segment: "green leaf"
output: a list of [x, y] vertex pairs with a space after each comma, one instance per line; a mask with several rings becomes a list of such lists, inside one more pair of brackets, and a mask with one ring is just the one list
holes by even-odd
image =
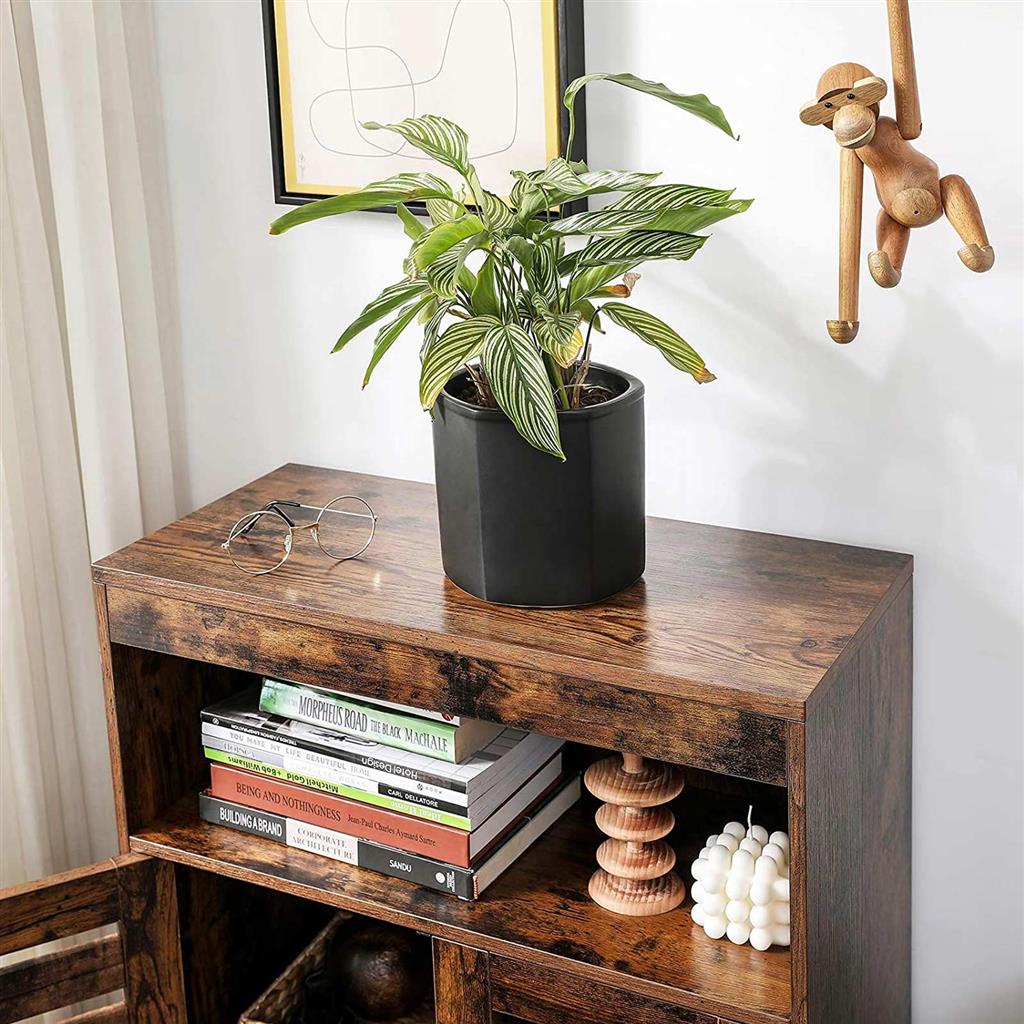
[[443, 164], [465, 175], [469, 172], [468, 155], [468, 138], [465, 131], [458, 125], [442, 117], [428, 114], [415, 118], [409, 118], [397, 123], [383, 125], [377, 122], [364, 122], [362, 126], [369, 130], [390, 130], [400, 135], [411, 145]]
[[691, 233], [746, 210], [753, 200], [729, 200], [717, 205], [683, 205], [669, 209], [640, 209], [624, 208], [618, 204], [596, 211], [588, 211], [553, 222], [545, 228], [546, 233], [552, 235], [580, 235], [615, 238], [636, 230], [656, 230], [680, 233]]
[[426, 232], [415, 242], [411, 254], [418, 270], [426, 269], [437, 257], [464, 239], [482, 232], [484, 227], [480, 219], [473, 215], [469, 215], [458, 220], [437, 225]]
[[456, 283], [463, 269], [467, 256], [476, 248], [483, 246], [489, 236], [483, 231], [457, 243], [434, 259], [427, 269], [427, 278], [433, 293], [442, 298], [454, 299], [456, 294]]
[[426, 282], [422, 280], [403, 280], [387, 287], [383, 292], [368, 304], [364, 308], [357, 318], [347, 327], [333, 347], [332, 352], [338, 352], [350, 341], [365, 329], [391, 312], [427, 290]]
[[577, 312], [559, 314], [551, 312], [539, 295], [534, 294], [535, 315], [534, 328], [538, 342], [543, 350], [551, 355], [560, 366], [568, 367], [576, 357], [583, 345], [583, 337], [579, 329], [581, 314]]
[[494, 254], [489, 254], [480, 268], [471, 296], [472, 311], [478, 315], [498, 316], [500, 308], [496, 289], [495, 272], [495, 258]]
[[569, 113], [569, 135], [565, 153], [571, 156], [571, 148], [575, 125], [574, 108], [575, 98], [579, 91], [588, 84], [597, 81], [609, 81], [644, 93], [667, 102], [717, 127], [732, 137], [733, 132], [722, 110], [703, 94], [685, 95], [676, 93], [662, 83], [641, 79], [631, 74], [595, 73], [579, 77], [569, 84], [565, 92], [563, 102]]
[[541, 210], [557, 207], [566, 202], [597, 194], [622, 191], [627, 192], [649, 186], [659, 175], [658, 171], [651, 173], [611, 170], [577, 171], [570, 162], [559, 157], [554, 159], [541, 171], [527, 172], [515, 171], [516, 183], [509, 198], [518, 211], [518, 222], [524, 223]]
[[550, 304], [555, 301], [559, 290], [559, 280], [554, 257], [551, 250], [550, 244], [536, 246], [532, 278], [533, 286], [546, 303]]
[[391, 322], [383, 327], [375, 338], [374, 347], [370, 362], [365, 372], [362, 387], [366, 387], [376, 366], [392, 345], [410, 324], [423, 307], [432, 301], [432, 296], [428, 295], [408, 306]]
[[438, 198], [426, 199], [426, 206], [428, 214], [433, 224], [440, 224], [455, 220], [466, 212], [464, 207], [460, 203], [453, 200]]
[[396, 205], [396, 211], [399, 218], [403, 224], [406, 235], [414, 241], [428, 230], [427, 225], [407, 208], [404, 204], [400, 203]]
[[691, 374], [698, 383], [706, 383], [717, 379], [707, 369], [704, 361], [675, 330], [648, 312], [621, 303], [607, 302], [601, 308], [602, 314], [634, 334], [645, 342], [657, 348], [672, 365]]
[[[569, 301], [570, 307], [577, 307], [580, 301], [596, 294], [606, 285], [630, 270], [636, 266], [636, 262], [630, 261], [597, 266], [584, 270], [573, 277], [569, 289]], [[587, 252], [586, 248], [580, 252]]]
[[518, 235], [513, 235], [504, 240], [505, 246], [520, 264], [528, 275], [532, 275], [535, 256], [535, 248], [534, 243]]
[[487, 333], [500, 324], [496, 318], [491, 316], [480, 316], [457, 322], [449, 326], [425, 351], [420, 376], [419, 392], [421, 405], [426, 411], [433, 407], [442, 389], [457, 369], [481, 353]]
[[635, 231], [618, 238], [606, 238], [585, 247], [581, 252], [579, 266], [584, 268], [627, 262], [632, 266], [650, 260], [672, 259], [687, 260], [704, 245], [708, 237], [665, 231]]
[[485, 190], [481, 190], [482, 198], [480, 202], [483, 214], [483, 218], [492, 232], [499, 233], [506, 231], [511, 227], [514, 221], [514, 214], [500, 197]]
[[[442, 321], [448, 314], [454, 304], [450, 301], [434, 302], [433, 312], [424, 326], [422, 342], [419, 353], [421, 360], [425, 355], [430, 346], [435, 342], [439, 334]], [[420, 315], [432, 307], [428, 306]]]
[[606, 333], [601, 326], [599, 312], [597, 307], [593, 303], [586, 299], [582, 299], [577, 302], [573, 308], [581, 314], [582, 320], [588, 324], [593, 324], [593, 329], [603, 334]]
[[451, 187], [441, 179], [431, 174], [404, 174], [370, 184], [361, 190], [327, 198], [295, 208], [272, 222], [270, 229], [271, 235], [278, 235], [300, 224], [330, 216], [393, 205], [410, 201], [452, 197]]
[[683, 184], [663, 184], [638, 189], [609, 204], [607, 208], [652, 209], [666, 210], [689, 206], [717, 206], [729, 200], [735, 190], [721, 190]]
[[533, 446], [564, 461], [565, 457], [561, 449], [557, 416], [551, 385], [540, 350], [526, 332], [516, 324], [498, 324], [487, 333], [483, 353], [483, 366], [496, 401], [524, 439]]

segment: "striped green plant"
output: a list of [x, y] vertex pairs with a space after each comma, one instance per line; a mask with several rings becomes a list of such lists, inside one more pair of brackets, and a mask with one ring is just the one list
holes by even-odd
[[[336, 340], [335, 352], [372, 326], [379, 324], [363, 386], [380, 360], [415, 320], [423, 325], [419, 398], [424, 409], [431, 410], [451, 377], [465, 368], [474, 402], [500, 408], [527, 442], [542, 451], [563, 459], [557, 412], [612, 397], [588, 379], [592, 332], [604, 333], [603, 321], [612, 323], [659, 350], [669, 363], [702, 384], [716, 379], [696, 352], [676, 330], [653, 315], [621, 300], [632, 298], [640, 264], [654, 260], [688, 260], [706, 243], [705, 228], [748, 209], [751, 200], [732, 198], [732, 191], [680, 184], [655, 184], [658, 173], [596, 169], [571, 158], [576, 94], [592, 81], [609, 81], [665, 101], [733, 135], [725, 114], [704, 95], [681, 95], [658, 83], [623, 74], [594, 74], [575, 79], [563, 95], [570, 128], [565, 154], [537, 171], [514, 171], [508, 200], [483, 189], [470, 159], [467, 132], [442, 116], [425, 115], [386, 125], [368, 121], [364, 128], [390, 131], [460, 177], [457, 187], [435, 173], [403, 173], [370, 184], [360, 190], [300, 207], [272, 222], [272, 235], [323, 217], [393, 205], [412, 244], [403, 265], [405, 276], [370, 302]], [[560, 216], [564, 205], [593, 196], [612, 197], [601, 209]], [[415, 216], [406, 204], [423, 204], [428, 220]]]

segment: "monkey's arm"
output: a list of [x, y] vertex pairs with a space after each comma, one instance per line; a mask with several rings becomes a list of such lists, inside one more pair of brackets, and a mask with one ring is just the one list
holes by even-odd
[[892, 70], [896, 110], [896, 119], [900, 134], [907, 141], [915, 139], [921, 134], [922, 124], [910, 19], [908, 0], [887, 0]]
[[855, 338], [859, 328], [858, 311], [861, 233], [862, 223], [863, 165], [855, 150], [844, 148], [840, 150], [840, 211], [839, 234], [839, 319], [827, 321], [828, 334], [838, 343], [848, 343]]

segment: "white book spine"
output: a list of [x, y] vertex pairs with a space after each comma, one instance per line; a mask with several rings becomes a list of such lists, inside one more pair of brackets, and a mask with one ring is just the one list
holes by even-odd
[[266, 751], [282, 759], [282, 767], [298, 774], [305, 774], [368, 792], [378, 792], [378, 785], [420, 796], [436, 798], [461, 807], [469, 807], [467, 794], [415, 781], [383, 771], [335, 758], [317, 751], [284, 743], [251, 733], [239, 731], [226, 726], [203, 722], [202, 736], [234, 743], [244, 747]]

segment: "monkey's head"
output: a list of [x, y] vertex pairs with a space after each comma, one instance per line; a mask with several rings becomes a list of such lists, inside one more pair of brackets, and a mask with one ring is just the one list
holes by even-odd
[[887, 93], [886, 83], [860, 64], [846, 62], [832, 66], [820, 77], [817, 90], [818, 99], [801, 107], [800, 120], [807, 125], [823, 125], [832, 130], [838, 144], [845, 148], [855, 149], [867, 144], [872, 140], [879, 111], [878, 103]]

